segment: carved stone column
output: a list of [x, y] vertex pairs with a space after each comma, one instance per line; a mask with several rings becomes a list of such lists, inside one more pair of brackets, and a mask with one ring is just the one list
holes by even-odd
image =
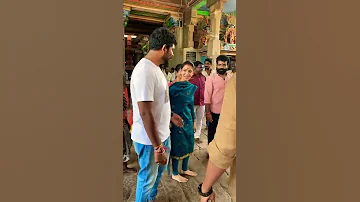
[[183, 46], [185, 48], [194, 48], [194, 38], [193, 38], [195, 26], [198, 20], [197, 17], [197, 10], [195, 9], [190, 9], [185, 12], [184, 20], [183, 43], [184, 41]]
[[175, 34], [177, 41], [177, 47], [176, 45], [174, 53], [174, 57], [171, 61], [172, 68], [173, 66], [174, 68], [177, 64], [182, 63], [182, 60], [181, 51], [183, 47], [183, 27], [177, 27], [176, 31], [175, 29]]
[[170, 67], [175, 67], [177, 64], [182, 62], [180, 52], [183, 47], [183, 28], [179, 26], [179, 22], [182, 18], [182, 16], [169, 15], [165, 20], [165, 26], [166, 26], [171, 30], [172, 30], [176, 37], [177, 41], [177, 45], [175, 48], [174, 53], [174, 57], [169, 63]]
[[210, 28], [211, 30], [209, 38], [208, 45], [207, 56], [212, 59], [213, 63], [213, 64], [212, 68], [215, 69], [216, 67], [216, 59], [220, 54], [220, 46], [221, 46], [219, 38], [220, 30], [220, 22], [222, 14], [222, 10], [227, 0], [218, 0], [217, 2], [209, 5], [210, 4], [206, 5], [210, 8]]

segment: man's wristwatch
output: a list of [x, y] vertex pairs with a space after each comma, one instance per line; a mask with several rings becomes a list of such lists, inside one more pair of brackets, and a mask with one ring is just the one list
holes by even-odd
[[213, 192], [212, 186], [210, 189], [207, 193], [203, 193], [202, 190], [202, 183], [201, 183], [198, 188], [198, 190], [199, 194], [203, 197], [209, 197]]

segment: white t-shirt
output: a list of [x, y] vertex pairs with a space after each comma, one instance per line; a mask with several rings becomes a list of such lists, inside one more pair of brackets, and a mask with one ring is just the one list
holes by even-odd
[[135, 142], [146, 145], [152, 145], [152, 144], [147, 134], [140, 115], [138, 105], [138, 101], [153, 101], [152, 110], [153, 115], [155, 123], [155, 129], [162, 143], [170, 136], [170, 127], [171, 112], [169, 96], [169, 90], [167, 81], [161, 69], [148, 59], [142, 58], [138, 63], [133, 70], [130, 85], [131, 95], [133, 107], [133, 121], [131, 138]]
[[202, 74], [206, 77], [207, 79], [207, 77], [212, 75], [216, 73], [216, 71], [214, 70], [211, 71], [210, 75], [208, 75], [208, 73], [204, 70], [203, 69]]

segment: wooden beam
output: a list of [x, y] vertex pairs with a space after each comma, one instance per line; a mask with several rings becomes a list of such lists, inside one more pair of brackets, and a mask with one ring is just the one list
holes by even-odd
[[129, 6], [123, 6], [123, 10], [131, 11], [131, 7]]
[[164, 20], [162, 19], [157, 18], [149, 17], [134, 15], [130, 15], [129, 18], [132, 19], [141, 21], [142, 20], [149, 22], [164, 23]]
[[174, 11], [164, 10], [166, 9], [151, 8], [146, 6], [133, 4], [129, 3], [125, 3], [122, 5], [127, 6], [134, 8], [138, 8], [144, 10], [148, 12], [154, 13], [159, 12], [164, 13], [168, 13], [174, 16], [177, 16], [178, 17], [180, 12], [181, 14], [182, 10], [181, 8], [179, 11], [179, 12], [178, 12]]
[[[180, 8], [185, 8], [185, 3], [184, 5], [173, 3], [163, 1], [155, 0], [148, 0], [155, 3], [157, 3], [167, 5]], [[180, 2], [180, 0], [179, 0], [179, 4]]]

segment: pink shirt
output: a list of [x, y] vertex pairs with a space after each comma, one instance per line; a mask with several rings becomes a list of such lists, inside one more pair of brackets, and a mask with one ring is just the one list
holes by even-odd
[[210, 108], [211, 112], [218, 114], [220, 114], [223, 101], [224, 97], [226, 84], [227, 82], [231, 77], [230, 75], [227, 75], [225, 79], [221, 77], [216, 73], [212, 75], [208, 77], [207, 77], [205, 85], [205, 97], [204, 95], [205, 100], [205, 104], [210, 104]]

